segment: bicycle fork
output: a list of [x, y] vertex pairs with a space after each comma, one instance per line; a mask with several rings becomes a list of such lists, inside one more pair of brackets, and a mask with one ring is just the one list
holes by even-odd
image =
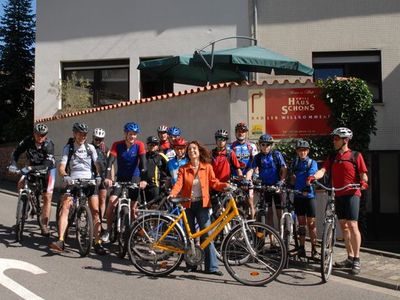
[[131, 199], [129, 198], [120, 198], [118, 202], [117, 211], [117, 232], [121, 232], [121, 219], [120, 214], [123, 208], [126, 207], [128, 208], [128, 217], [130, 221], [131, 219]]

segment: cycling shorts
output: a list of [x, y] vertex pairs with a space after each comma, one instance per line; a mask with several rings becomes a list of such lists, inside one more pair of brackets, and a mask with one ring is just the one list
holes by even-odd
[[279, 193], [272, 192], [266, 191], [264, 195], [265, 199], [265, 202], [268, 208], [269, 208], [272, 206], [272, 202], [274, 202], [276, 210], [277, 209], [282, 209], [282, 205], [281, 194]]
[[310, 218], [315, 218], [316, 214], [316, 199], [314, 198], [298, 197], [294, 197], [294, 202], [295, 212], [297, 216], [306, 216]]
[[107, 188], [105, 184], [105, 180], [103, 179], [102, 179], [98, 187], [99, 192], [101, 190], [107, 190]]
[[336, 213], [339, 220], [345, 220], [358, 221], [360, 204], [360, 197], [356, 195], [346, 195], [344, 196], [339, 196], [335, 197], [335, 201]]
[[[83, 192], [85, 196], [89, 198], [93, 196], [97, 196], [98, 194], [98, 186], [96, 185], [88, 185], [84, 187], [83, 188]], [[80, 188], [76, 187], [69, 188], [68, 187], [64, 189], [64, 193], [68, 193], [72, 196], [78, 196], [79, 189]]]

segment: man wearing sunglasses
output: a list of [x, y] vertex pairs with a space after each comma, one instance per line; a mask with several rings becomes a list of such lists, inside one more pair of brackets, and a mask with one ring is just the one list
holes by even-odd
[[167, 165], [169, 173], [171, 177], [171, 183], [174, 184], [176, 183], [178, 176], [178, 171], [180, 167], [188, 163], [189, 161], [188, 157], [186, 155], [186, 148], [187, 144], [186, 140], [180, 137], [173, 141], [173, 147], [175, 155], [176, 156], [169, 160]]
[[348, 189], [335, 192], [335, 203], [336, 213], [342, 230], [348, 256], [344, 261], [335, 263], [336, 267], [341, 268], [349, 268], [351, 273], [355, 275], [359, 274], [361, 270], [360, 257], [361, 235], [358, 226], [361, 190], [368, 189], [368, 182], [367, 169], [363, 157], [360, 153], [351, 150], [348, 145], [353, 136], [353, 132], [349, 129], [344, 127], [338, 127], [331, 134], [333, 137], [333, 146], [336, 152], [333, 156], [328, 158], [324, 163], [321, 169], [317, 171], [314, 175], [307, 178], [308, 185], [315, 180], [322, 178], [327, 171], [330, 175], [329, 178], [332, 187], [340, 188], [349, 184], [356, 183], [360, 183], [360, 189]]
[[[18, 145], [12, 154], [12, 158], [11, 163], [8, 169], [10, 173], [17, 173], [18, 171], [17, 163], [21, 154], [25, 152], [26, 154], [30, 170], [42, 170], [47, 169], [47, 173], [44, 177], [42, 183], [43, 193], [42, 191], [43, 202], [43, 206], [41, 218], [43, 224], [40, 229], [42, 235], [48, 237], [50, 234], [48, 227], [51, 209], [51, 202], [55, 180], [56, 169], [55, 169], [54, 146], [53, 142], [47, 138], [48, 131], [48, 127], [46, 124], [38, 123], [34, 125], [33, 135], [28, 136], [22, 141]], [[24, 176], [22, 176], [17, 185], [19, 191], [23, 187], [24, 181]]]

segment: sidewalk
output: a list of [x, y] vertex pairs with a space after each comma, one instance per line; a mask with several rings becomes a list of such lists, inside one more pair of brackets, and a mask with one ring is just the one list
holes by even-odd
[[[378, 286], [396, 290], [400, 290], [400, 254], [392, 253], [366, 248], [361, 248], [361, 273], [355, 276], [348, 273], [348, 271], [342, 270], [334, 269], [332, 273], [333, 275]], [[17, 196], [15, 183], [2, 180], [0, 183], [0, 193], [4, 193]], [[334, 261], [341, 261], [347, 257], [346, 251], [342, 244], [338, 243], [334, 250]], [[307, 262], [294, 262], [295, 265], [301, 267], [309, 269], [318, 272], [320, 271], [319, 263], [310, 260]]]

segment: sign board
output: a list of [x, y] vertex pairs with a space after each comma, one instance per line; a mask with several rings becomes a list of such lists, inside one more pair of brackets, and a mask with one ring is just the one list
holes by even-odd
[[249, 90], [248, 99], [249, 129], [249, 138], [256, 139], [263, 133], [267, 132], [277, 139], [286, 138], [301, 138], [320, 135], [326, 135], [330, 133], [331, 129], [328, 123], [330, 116], [330, 111], [328, 107], [321, 98], [319, 88], [288, 88], [284, 89], [255, 89]]

